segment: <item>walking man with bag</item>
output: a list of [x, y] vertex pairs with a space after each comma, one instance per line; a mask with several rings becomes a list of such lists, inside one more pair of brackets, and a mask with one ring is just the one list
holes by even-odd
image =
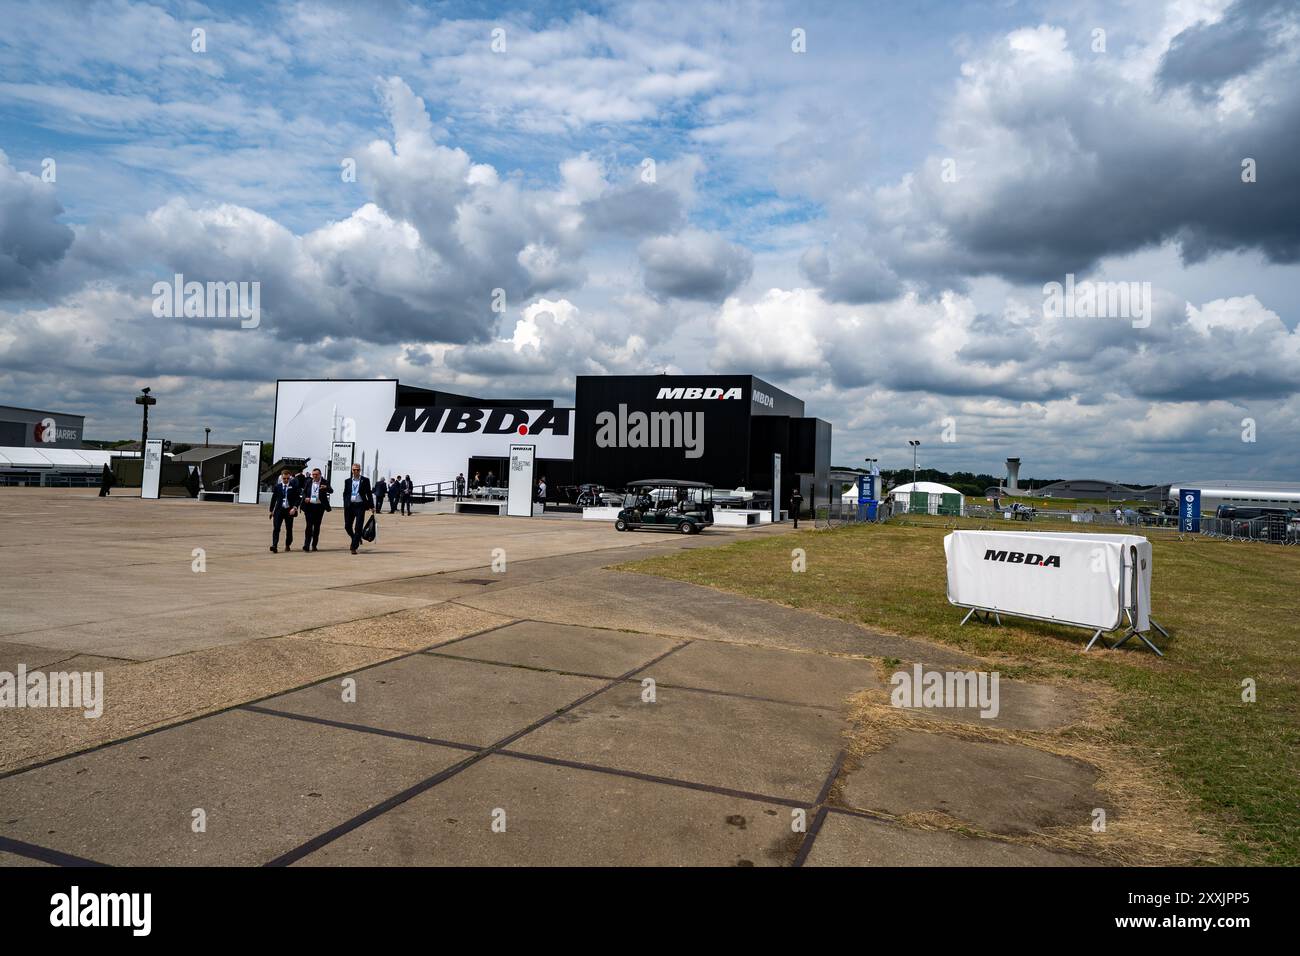
[[351, 554], [356, 555], [360, 546], [365, 525], [367, 511], [374, 510], [375, 504], [369, 479], [361, 475], [361, 465], [354, 463], [351, 469], [351, 477], [345, 480], [342, 491], [344, 506], [345, 528], [351, 540]]

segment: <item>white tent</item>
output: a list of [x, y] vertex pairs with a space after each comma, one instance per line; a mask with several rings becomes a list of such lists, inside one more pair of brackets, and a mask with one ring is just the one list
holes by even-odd
[[913, 491], [929, 495], [927, 513], [938, 514], [943, 495], [957, 495], [960, 502], [960, 514], [965, 515], [965, 503], [964, 496], [954, 488], [936, 482], [921, 481], [914, 483], [907, 483], [898, 486], [888, 492], [888, 496], [894, 500], [896, 504], [906, 506], [910, 504], [910, 497]]
[[0, 447], [0, 465], [14, 468], [39, 469], [55, 468], [84, 470], [93, 468], [97, 470], [111, 462], [111, 458], [117, 455], [138, 457], [138, 453], [121, 453], [108, 450], [86, 449], [35, 448], [19, 446]]

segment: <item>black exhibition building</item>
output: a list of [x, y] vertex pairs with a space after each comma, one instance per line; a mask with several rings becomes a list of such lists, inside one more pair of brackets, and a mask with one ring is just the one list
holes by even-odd
[[774, 462], [779, 454], [782, 508], [788, 506], [790, 492], [797, 483], [805, 502], [828, 500], [832, 429], [828, 422], [805, 416], [804, 401], [752, 375], [614, 375], [576, 377], [574, 478], [615, 488], [637, 479], [662, 478], [705, 481], [719, 488], [773, 489]]

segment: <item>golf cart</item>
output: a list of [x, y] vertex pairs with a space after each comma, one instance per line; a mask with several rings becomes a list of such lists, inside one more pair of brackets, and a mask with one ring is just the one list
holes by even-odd
[[701, 482], [655, 479], [629, 483], [615, 525], [616, 530], [625, 531], [641, 528], [674, 531], [684, 534], [696, 533], [713, 524], [712, 486]]

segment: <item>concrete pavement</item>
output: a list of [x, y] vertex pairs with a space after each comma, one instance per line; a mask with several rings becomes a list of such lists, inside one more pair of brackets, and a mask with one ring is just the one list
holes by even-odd
[[[106, 687], [103, 717], [92, 720], [68, 710], [0, 710], [6, 729], [0, 785], [0, 865], [56, 864], [349, 865], [1082, 865], [1092, 858], [1050, 850], [1053, 828], [1086, 828], [1091, 808], [1108, 805], [1090, 768], [1020, 741], [974, 741], [945, 731], [971, 714], [919, 720], [920, 728], [882, 730], [886, 743], [870, 754], [850, 754], [849, 697], [882, 691], [881, 657], [963, 667], [968, 659], [943, 648], [700, 587], [603, 568], [667, 548], [710, 546], [750, 534], [619, 535], [606, 525], [439, 515], [384, 518], [376, 548], [353, 558], [336, 529], [322, 540], [338, 552], [267, 554], [268, 524], [259, 509], [3, 490], [0, 505], [12, 524], [0, 552], [0, 573], [22, 586], [0, 609], [0, 667], [103, 669]], [[1071, 725], [1079, 702], [1052, 689], [1014, 684], [1002, 702], [1008, 731], [1050, 732]], [[191, 570], [193, 548], [205, 549], [206, 571]], [[491, 570], [495, 548], [504, 551], [505, 571]], [[85, 583], [94, 582], [94, 600], [79, 597]]]

